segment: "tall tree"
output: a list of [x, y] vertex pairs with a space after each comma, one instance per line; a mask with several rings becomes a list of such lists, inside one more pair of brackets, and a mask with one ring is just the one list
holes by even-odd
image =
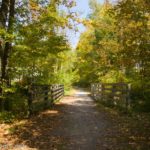
[[116, 27], [118, 35], [118, 38], [120, 46], [120, 57], [122, 61], [122, 65], [125, 67], [127, 72], [132, 69], [135, 65], [136, 64], [138, 64], [139, 68], [138, 66], [139, 72], [141, 77], [144, 78], [149, 76], [148, 71], [149, 65], [148, 67], [149, 61], [149, 56], [150, 58], [149, 51], [150, 42], [149, 44], [150, 31], [150, 27], [149, 25], [150, 17], [149, 19], [150, 13], [150, 3], [146, 0], [126, 0], [124, 1], [120, 1], [115, 7]]
[[[1, 29], [5, 34], [4, 36], [8, 36], [6, 34], [8, 34], [8, 35], [13, 33], [13, 26], [15, 10], [15, 0], [2, 0], [0, 11], [0, 17], [1, 15], [0, 21], [0, 25]], [[9, 40], [2, 37], [1, 38], [0, 47], [0, 51], [1, 57], [0, 55], [1, 61], [1, 85], [0, 90], [1, 96], [3, 93], [3, 88], [2, 88], [4, 85], [5, 84], [9, 85], [8, 68], [8, 60], [10, 52], [12, 47], [11, 44], [13, 44]], [[3, 105], [2, 103], [2, 99], [0, 104]], [[4, 106], [0, 106], [2, 107]]]
[[[116, 35], [114, 31], [115, 30], [114, 19], [109, 13], [109, 11], [112, 7], [111, 2], [110, 4], [107, 0], [103, 5], [101, 5], [97, 2], [91, 1], [91, 5], [92, 13], [91, 12], [90, 17], [87, 21], [87, 31], [81, 36], [80, 41], [77, 48], [78, 54], [81, 59], [81, 61], [79, 64], [79, 68], [81, 68], [80, 73], [81, 71], [81, 78], [83, 81], [82, 77], [86, 77], [84, 82], [94, 82], [103, 80], [104, 76], [106, 76], [111, 70], [115, 70], [117, 66], [118, 65], [115, 66], [117, 59], [118, 46], [117, 39]], [[85, 67], [84, 69], [81, 67]]]

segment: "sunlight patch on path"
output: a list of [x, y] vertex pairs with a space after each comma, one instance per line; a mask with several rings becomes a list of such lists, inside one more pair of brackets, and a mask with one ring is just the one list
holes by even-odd
[[90, 92], [84, 91], [81, 89], [77, 89], [79, 90], [75, 90], [73, 96], [64, 97], [61, 101], [61, 103], [68, 105], [79, 106], [91, 106], [89, 107], [94, 106], [96, 105], [94, 104], [93, 101], [90, 97], [89, 98]]

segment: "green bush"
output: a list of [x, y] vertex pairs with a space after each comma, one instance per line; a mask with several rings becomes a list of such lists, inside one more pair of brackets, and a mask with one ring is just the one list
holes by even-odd
[[133, 108], [135, 111], [150, 112], [150, 89], [148, 88], [150, 85], [150, 83], [148, 82], [143, 81], [139, 80], [137, 80], [133, 82], [132, 85], [131, 96]]
[[13, 122], [14, 118], [15, 120], [15, 116], [12, 112], [8, 112], [4, 111], [5, 112], [0, 112], [0, 123], [9, 123]]
[[4, 104], [4, 111], [6, 111], [9, 113], [7, 114], [12, 113], [15, 117], [20, 118], [21, 118], [27, 115], [28, 109], [28, 103], [27, 90], [22, 88], [23, 87], [17, 86], [19, 85], [15, 85], [10, 89], [13, 89], [13, 91], [12, 93], [9, 89], [9, 91], [5, 91], [4, 96], [4, 100], [3, 98]]

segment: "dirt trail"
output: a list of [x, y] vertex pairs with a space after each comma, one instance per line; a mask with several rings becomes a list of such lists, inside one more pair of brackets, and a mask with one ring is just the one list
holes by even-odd
[[[113, 148], [116, 144], [115, 137], [117, 132], [116, 127], [115, 125], [113, 129], [113, 123], [109, 117], [104, 112], [100, 112], [97, 108], [95, 103], [93, 101], [88, 95], [90, 93], [80, 90], [76, 90], [76, 91], [73, 97], [67, 97], [63, 99], [62, 104], [66, 106], [66, 108], [64, 111], [66, 115], [65, 114], [66, 122], [62, 123], [64, 134], [68, 138], [68, 142], [65, 144], [66, 148], [66, 149], [77, 150], [98, 150], [109, 149]], [[59, 133], [63, 130], [61, 126]]]
[[[12, 144], [10, 149], [12, 150], [12, 146], [16, 150], [17, 148], [21, 150], [27, 149], [27, 150], [31, 149], [38, 150], [128, 150], [127, 145], [129, 144], [125, 137], [120, 133], [118, 125], [116, 121], [118, 119], [112, 119], [108, 113], [102, 109], [98, 109], [96, 105], [93, 100], [89, 97], [89, 93], [84, 91], [80, 89], [81, 90], [76, 90], [72, 96], [68, 96], [64, 97], [60, 103], [54, 106], [52, 110], [45, 111], [38, 116], [33, 117], [25, 123], [20, 126], [16, 125], [16, 130], [15, 134], [6, 136], [4, 137], [8, 140], [3, 142], [5, 143]], [[1, 145], [2, 148], [2, 142]]]

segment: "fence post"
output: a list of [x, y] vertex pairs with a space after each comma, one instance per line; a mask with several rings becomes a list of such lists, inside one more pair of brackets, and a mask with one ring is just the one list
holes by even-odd
[[102, 92], [101, 97], [102, 101], [104, 101], [104, 85], [105, 84], [101, 83], [101, 94]]
[[51, 105], [53, 102], [53, 86], [52, 84], [50, 88], [51, 98]]
[[30, 117], [32, 114], [32, 103], [33, 93], [32, 89], [33, 91], [32, 87], [33, 89], [32, 85], [29, 85], [28, 90], [28, 116]]
[[126, 105], [127, 109], [130, 109], [131, 100], [130, 96], [131, 88], [131, 84], [128, 84], [127, 87], [127, 98], [126, 102], [127, 100]]
[[64, 84], [63, 86], [62, 84], [63, 92], [62, 96], [66, 95], [65, 94]]
[[49, 91], [48, 86], [45, 86], [44, 90], [45, 92], [44, 100], [45, 102], [45, 108], [49, 107], [48, 106], [48, 89]]
[[92, 98], [96, 99], [94, 97], [94, 88], [93, 90], [94, 84], [91, 83], [91, 94]]
[[115, 100], [116, 86], [115, 84], [110, 85], [112, 86], [112, 88], [111, 93], [112, 91], [110, 99], [111, 98], [110, 102], [111, 100], [111, 104], [116, 105], [117, 105], [117, 102]]

